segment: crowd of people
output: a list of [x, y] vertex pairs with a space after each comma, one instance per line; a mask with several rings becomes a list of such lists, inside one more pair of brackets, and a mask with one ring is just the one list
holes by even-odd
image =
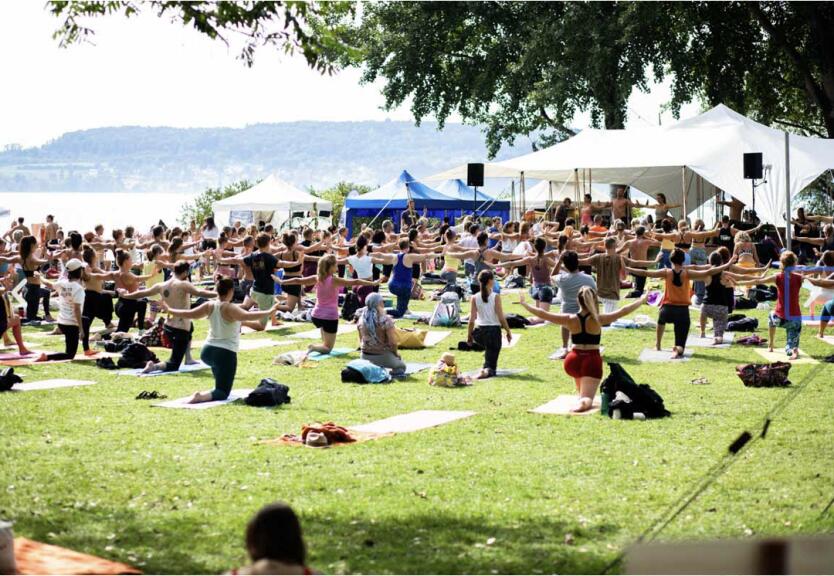
[[[619, 190], [610, 204], [592, 203], [589, 195], [576, 212], [567, 198], [552, 212], [553, 221], [529, 211], [519, 222], [465, 217], [456, 222], [437, 222], [418, 216], [411, 205], [397, 232], [393, 220], [382, 221], [378, 228], [363, 226], [352, 239], [344, 227], [276, 230], [271, 224], [219, 226], [211, 216], [185, 227], [155, 226], [141, 234], [131, 227], [106, 231], [102, 224], [90, 231], [64, 230], [51, 214], [33, 233], [20, 217], [0, 239], [0, 265], [4, 290], [0, 325], [7, 345], [13, 338], [21, 354], [29, 354], [19, 327], [52, 320], [51, 301], [58, 294], [56, 333], [64, 334], [65, 351], [40, 356], [43, 361], [74, 358], [79, 348], [91, 355], [90, 327], [99, 319], [105, 331], [127, 332], [146, 329], [159, 313], [165, 313], [164, 330], [172, 349], [168, 361], [147, 363], [146, 370], [174, 371], [195, 361], [190, 352], [195, 319], [208, 318], [209, 333], [199, 358], [213, 369], [215, 389], [194, 394], [193, 402], [225, 399], [234, 384], [241, 327], [262, 331], [284, 314], [304, 314], [307, 296], [314, 298], [308, 318], [320, 331], [321, 341], [310, 345], [308, 352], [329, 353], [334, 349], [340, 320], [340, 297], [352, 291], [360, 309], [356, 315], [362, 358], [401, 374], [405, 367], [396, 342], [393, 321], [406, 315], [425, 274], [436, 276], [444, 289], [469, 298], [468, 341], [476, 334], [485, 356], [480, 378], [495, 376], [503, 340], [512, 341], [500, 288], [511, 279], [515, 287], [529, 284], [533, 303], [519, 302], [534, 318], [561, 326], [561, 343], [554, 357], [564, 359], [566, 372], [575, 379], [580, 396], [577, 410], [587, 409], [601, 378], [600, 327], [634, 310], [647, 297], [646, 278], [662, 281], [655, 347], [661, 351], [667, 324], [675, 334], [670, 359], [683, 358], [690, 329], [690, 305], [700, 306], [700, 334], [705, 337], [707, 320], [712, 321], [714, 344], [721, 344], [737, 290], [772, 284], [779, 295], [770, 317], [770, 348], [774, 346], [774, 329], [786, 328], [788, 357], [797, 358], [802, 325], [799, 291], [806, 279], [814, 289], [807, 303], [812, 314], [821, 306], [819, 335], [823, 335], [834, 308], [834, 225], [830, 216], [806, 215], [801, 208], [792, 223], [798, 230], [796, 253], [780, 249], [778, 234], [767, 233], [762, 222], [724, 217], [708, 228], [702, 220], [673, 219], [669, 211], [676, 208], [659, 195], [655, 205], [636, 205]], [[25, 308], [12, 306], [11, 291], [21, 285]], [[390, 292], [394, 304], [386, 309], [380, 287]], [[770, 276], [771, 260], [780, 261], [780, 272]], [[608, 210], [612, 221], [603, 223], [601, 211]], [[810, 259], [821, 266], [799, 268]], [[621, 306], [624, 297], [635, 302]]]

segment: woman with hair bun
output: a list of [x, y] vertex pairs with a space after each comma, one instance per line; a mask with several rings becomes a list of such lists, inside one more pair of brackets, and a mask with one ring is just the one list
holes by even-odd
[[584, 285], [579, 290], [577, 295], [580, 311], [574, 314], [554, 314], [526, 303], [521, 293], [519, 304], [538, 317], [567, 328], [570, 332], [573, 347], [564, 359], [563, 364], [566, 373], [574, 379], [579, 402], [571, 411], [576, 413], [588, 411], [592, 406], [593, 400], [603, 375], [603, 365], [600, 353], [600, 346], [602, 326], [607, 325], [636, 310], [647, 301], [648, 295], [610, 313], [599, 313], [596, 289]]

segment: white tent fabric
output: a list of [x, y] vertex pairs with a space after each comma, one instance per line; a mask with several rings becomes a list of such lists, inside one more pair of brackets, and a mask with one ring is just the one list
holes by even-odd
[[[554, 206], [567, 197], [576, 202], [582, 202], [583, 193], [581, 184], [578, 193], [574, 182], [552, 182], [543, 180], [526, 190], [525, 197], [526, 208], [540, 210], [545, 209], [550, 203], [552, 198]], [[590, 188], [590, 192], [593, 202], [609, 202], [611, 198], [611, 188], [609, 184], [594, 182]], [[643, 203], [650, 200], [648, 196], [633, 188], [630, 191], [630, 196], [634, 201]]]
[[285, 212], [308, 211], [316, 209], [320, 211], [332, 211], [332, 203], [303, 191], [273, 175], [270, 175], [258, 184], [238, 194], [214, 203], [213, 208], [215, 212], [247, 211], [256, 212]]
[[[664, 193], [670, 203], [681, 203], [686, 189], [688, 208], [693, 209], [699, 204], [692, 174], [697, 174], [714, 186], [732, 195], [750, 207], [753, 199], [750, 181], [743, 178], [743, 154], [749, 152], [763, 152], [763, 163], [767, 168], [766, 181], [756, 188], [756, 211], [767, 221], [783, 225], [786, 208], [786, 182], [785, 137], [783, 132], [759, 124], [720, 104], [706, 113], [666, 128], [647, 128], [624, 130], [585, 130], [570, 140], [531, 154], [498, 163], [495, 171], [515, 170], [529, 178], [568, 180], [576, 168], [591, 168], [594, 181], [613, 182], [631, 185], [651, 195]], [[790, 135], [790, 193], [792, 198], [825, 171], [834, 167], [834, 140], [830, 140]]]

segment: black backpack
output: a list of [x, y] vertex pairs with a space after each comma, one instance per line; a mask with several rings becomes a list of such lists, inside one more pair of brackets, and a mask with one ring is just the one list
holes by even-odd
[[531, 322], [526, 318], [518, 314], [511, 313], [505, 315], [506, 320], [509, 327], [514, 329], [525, 328]]
[[271, 378], [263, 378], [260, 383], [259, 386], [246, 397], [245, 402], [248, 406], [263, 407], [273, 407], [292, 402], [289, 393], [289, 387], [279, 383]]
[[749, 317], [746, 317], [739, 320], [728, 322], [726, 327], [726, 331], [734, 332], [753, 331], [758, 328], [758, 319]]
[[745, 297], [736, 297], [734, 308], [738, 310], [751, 309], [756, 309], [758, 304], [757, 301], [753, 299], [749, 299]]
[[[619, 363], [609, 363], [610, 375], [601, 383], [601, 389], [611, 400], [608, 411], [609, 417], [613, 417], [614, 409], [620, 409], [623, 419], [632, 419], [635, 412], [643, 413], [647, 419], [660, 418], [670, 416], [670, 412], [666, 410], [662, 397], [647, 384], [636, 384], [632, 378]], [[618, 402], [614, 400], [618, 390], [630, 399], [630, 403]]]
[[341, 315], [342, 319], [349, 321], [353, 320], [357, 311], [361, 306], [358, 296], [354, 292], [350, 291], [345, 294]]
[[118, 360], [118, 367], [134, 369], [137, 368], [144, 368], [148, 361], [159, 362], [157, 356], [143, 344], [137, 343], [131, 343], [122, 351], [121, 356]]
[[361, 372], [349, 366], [345, 366], [341, 371], [341, 382], [346, 383], [367, 384], [367, 381]]
[[14, 373], [12, 366], [0, 371], [0, 392], [10, 391], [14, 385], [23, 382], [22, 378]]

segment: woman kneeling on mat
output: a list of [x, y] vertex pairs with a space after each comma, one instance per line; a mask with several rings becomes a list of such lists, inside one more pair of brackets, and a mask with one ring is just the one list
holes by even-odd
[[174, 316], [192, 320], [209, 317], [209, 333], [201, 352], [201, 360], [207, 365], [211, 367], [215, 382], [215, 389], [209, 392], [196, 392], [188, 403], [200, 403], [227, 399], [233, 386], [237, 365], [237, 354], [239, 347], [240, 326], [242, 322], [269, 317], [277, 311], [278, 305], [266, 310], [248, 311], [233, 303], [234, 289], [233, 279], [228, 278], [219, 278], [216, 283], [217, 300], [207, 301], [194, 309], [178, 309], [170, 308], [161, 300], [161, 308]]
[[382, 367], [391, 369], [393, 375], [403, 375], [406, 365], [398, 352], [397, 341], [393, 319], [386, 313], [383, 298], [379, 293], [370, 293], [366, 299], [366, 305], [361, 314], [357, 325], [360, 342], [361, 358]]
[[71, 259], [66, 263], [67, 279], [52, 282], [40, 277], [40, 282], [55, 289], [59, 295], [59, 304], [58, 327], [65, 339], [65, 353], [43, 353], [37, 358], [37, 362], [64, 360], [70, 360], [74, 359], [78, 349], [80, 339], [84, 337], [83, 331], [82, 310], [85, 299], [85, 292], [82, 283], [82, 274], [87, 265], [78, 259]]
[[500, 295], [493, 292], [494, 274], [489, 270], [482, 270], [477, 277], [477, 282], [480, 287], [480, 291], [471, 297], [470, 317], [468, 325], [468, 344], [472, 344], [474, 340], [474, 329], [477, 325], [478, 333], [478, 340], [484, 347], [484, 366], [475, 379], [483, 379], [492, 377], [496, 375], [498, 358], [502, 347], [501, 328], [505, 330], [508, 343], [512, 341], [512, 335], [504, 314]]
[[647, 301], [648, 295], [644, 294], [642, 298], [610, 313], [599, 314], [596, 290], [588, 286], [582, 286], [577, 295], [580, 311], [576, 314], [555, 314], [530, 305], [524, 299], [524, 295], [520, 294], [519, 304], [535, 315], [545, 320], [568, 328], [574, 346], [564, 359], [563, 365], [566, 373], [574, 379], [580, 403], [571, 412], [584, 412], [592, 408], [593, 400], [603, 375], [602, 359], [599, 353], [602, 327], [636, 310]]
[[366, 286], [377, 286], [378, 282], [367, 280], [341, 278], [335, 275], [337, 268], [337, 263], [335, 255], [329, 254], [318, 260], [317, 275], [287, 280], [274, 276], [275, 281], [284, 286], [302, 285], [307, 286], [316, 285], [316, 302], [311, 314], [313, 324], [320, 329], [323, 344], [311, 344], [308, 348], [308, 353], [315, 352], [322, 354], [329, 354], [335, 345], [338, 329], [339, 310], [338, 305], [338, 295], [341, 287]]

